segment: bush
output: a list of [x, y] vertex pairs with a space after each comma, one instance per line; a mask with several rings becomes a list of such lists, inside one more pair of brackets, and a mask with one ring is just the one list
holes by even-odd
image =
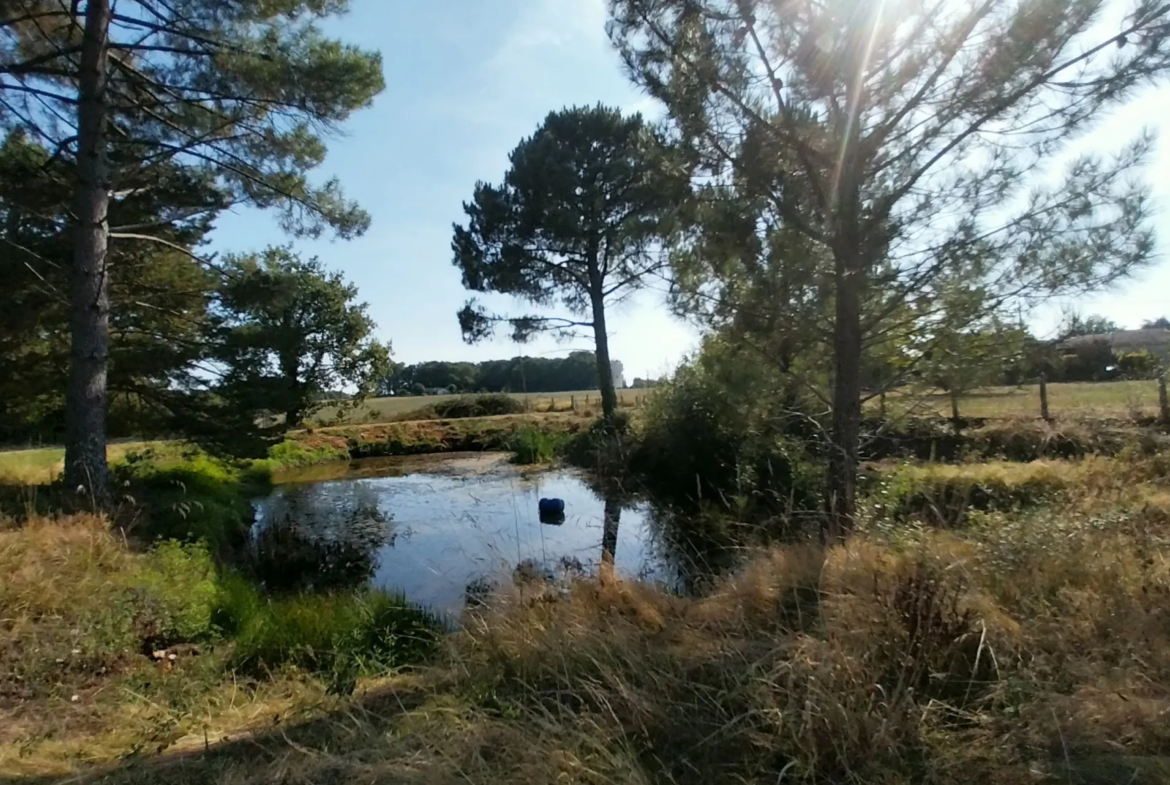
[[535, 427], [523, 427], [514, 432], [507, 441], [507, 448], [514, 453], [513, 460], [520, 464], [536, 464], [549, 463], [557, 458], [570, 442], [570, 434], [543, 430]]
[[271, 469], [304, 467], [327, 462], [341, 460], [347, 460], [350, 456], [347, 448], [329, 444], [309, 445], [299, 440], [289, 440], [274, 445], [269, 449], [268, 460], [261, 463]]
[[660, 495], [697, 501], [706, 499], [729, 506], [745, 502], [788, 513], [820, 508], [821, 476], [802, 444], [790, 434], [794, 413], [782, 410], [781, 395], [769, 387], [769, 378], [730, 379], [700, 362], [681, 368], [670, 381], [662, 384], [650, 398], [644, 412], [636, 446], [631, 456], [631, 465]]
[[216, 568], [204, 543], [181, 544], [173, 540], [160, 543], [146, 554], [141, 571], [126, 575], [126, 584], [133, 592], [140, 631], [148, 642], [164, 646], [170, 643], [209, 640], [216, 632], [213, 620], [219, 599]]
[[513, 396], [503, 393], [494, 393], [471, 396], [462, 396], [456, 399], [435, 404], [434, 409], [438, 417], [448, 419], [516, 414], [525, 411], [525, 406], [523, 402]]
[[624, 474], [629, 462], [629, 455], [631, 436], [631, 423], [629, 415], [625, 412], [617, 411], [611, 420], [601, 419], [595, 420], [587, 429], [573, 436], [566, 449], [567, 457], [576, 465], [593, 470], [604, 476]]
[[186, 542], [205, 541], [213, 551], [221, 551], [240, 544], [246, 536], [254, 514], [249, 496], [259, 492], [268, 481], [268, 473], [262, 469], [248, 470], [198, 453], [180, 461], [156, 460], [148, 453], [128, 457], [126, 463], [115, 467], [113, 474], [115, 484], [130, 502], [139, 506], [144, 517], [134, 528], [134, 533], [149, 542], [170, 539]]
[[412, 411], [403, 413], [394, 419], [411, 421], [433, 419], [461, 419], [523, 413], [526, 409], [523, 401], [506, 393], [488, 393], [476, 395], [467, 395], [426, 405]]

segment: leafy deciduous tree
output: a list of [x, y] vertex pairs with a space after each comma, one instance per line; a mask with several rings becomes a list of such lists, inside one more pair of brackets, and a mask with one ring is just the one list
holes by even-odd
[[286, 247], [274, 247], [257, 256], [231, 257], [225, 263], [227, 275], [216, 306], [218, 345], [213, 357], [223, 374], [212, 390], [233, 410], [252, 412], [263, 409], [284, 414], [283, 429], [299, 427], [308, 416], [328, 402], [326, 394], [338, 391], [351, 392], [347, 405], [355, 406], [376, 389], [377, 384], [389, 371], [389, 348], [372, 338], [374, 325], [366, 312], [366, 305], [355, 303], [357, 288], [345, 282], [340, 274], [328, 272], [316, 258], [303, 260]]

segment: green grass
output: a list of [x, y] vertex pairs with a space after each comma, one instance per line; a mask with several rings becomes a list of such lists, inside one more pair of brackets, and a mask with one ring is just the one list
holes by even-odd
[[[319, 693], [350, 687], [357, 665], [328, 653], [350, 634], [395, 623], [402, 606], [385, 598], [382, 611], [335, 606], [330, 598], [297, 599], [286, 606], [264, 605], [250, 591], [233, 600], [244, 620], [278, 616], [257, 626], [256, 643], [237, 629], [239, 657], [263, 650], [268, 661], [293, 663], [300, 642], [313, 642], [316, 654], [299, 661], [314, 669], [319, 690], [280, 701], [269, 693], [241, 694], [238, 682], [156, 677], [148, 691], [131, 681], [100, 693], [115, 701], [81, 729], [67, 724], [90, 708], [91, 697], [40, 706], [46, 727], [35, 740], [0, 741], [0, 770], [89, 783], [327, 782], [486, 783], [808, 783], [1019, 783], [1097, 785], [1167, 781], [1170, 770], [1170, 636], [1164, 599], [1170, 594], [1170, 563], [1160, 556], [1170, 535], [1170, 498], [1156, 508], [1134, 490], [1137, 478], [1164, 484], [1165, 466], [1151, 457], [1018, 466], [1007, 463], [903, 469], [917, 483], [958, 478], [1022, 487], [1045, 473], [1098, 499], [1106, 479], [1122, 494], [1101, 508], [1040, 504], [987, 512], [963, 530], [897, 525], [880, 513], [841, 544], [827, 548], [806, 541], [746, 554], [742, 569], [701, 596], [678, 596], [638, 581], [580, 581], [563, 593], [508, 594], [475, 611], [425, 668], [392, 681], [362, 684], [353, 698], [340, 700]], [[142, 723], [131, 689], [170, 710]], [[229, 696], [236, 713], [229, 716], [209, 703], [216, 691], [199, 685], [215, 684]]]
[[[1156, 381], [1117, 381], [1093, 383], [1054, 383], [1048, 385], [1050, 415], [1055, 418], [1109, 419], [1157, 416], [1158, 412], [1158, 390]], [[962, 397], [959, 408], [961, 417], [994, 418], [1040, 417], [1039, 384], [1020, 387], [995, 387], [976, 390]], [[892, 412], [905, 411], [920, 413], [934, 413], [944, 417], [951, 417], [950, 397], [942, 391], [919, 392], [895, 391], [887, 397], [887, 406]], [[869, 403], [870, 409], [876, 409], [878, 403], [876, 399]]]
[[289, 666], [330, 678], [332, 689], [347, 692], [345, 680], [375, 674], [410, 663], [421, 662], [433, 652], [442, 625], [436, 617], [409, 604], [404, 597], [373, 589], [329, 594], [306, 594], [265, 600], [247, 581], [237, 578], [226, 581], [216, 621], [234, 638], [230, 666], [238, 673], [263, 676]]
[[554, 461], [570, 442], [570, 436], [566, 433], [550, 431], [532, 427], [523, 427], [515, 432], [506, 442], [507, 448], [514, 453], [514, 462], [525, 465], [546, 464]]

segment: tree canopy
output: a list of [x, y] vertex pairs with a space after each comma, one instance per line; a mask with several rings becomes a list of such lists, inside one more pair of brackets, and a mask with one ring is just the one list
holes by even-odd
[[[396, 367], [393, 372], [381, 381], [379, 388], [381, 394], [413, 394], [417, 384], [422, 390], [442, 388], [464, 393], [481, 392], [559, 392], [597, 389], [599, 383], [596, 357], [592, 351], [574, 351], [563, 357], [518, 356], [509, 359], [491, 360], [476, 363], [432, 361]], [[620, 361], [611, 360], [615, 380], [622, 377]]]
[[351, 407], [375, 391], [379, 380], [389, 373], [389, 348], [372, 337], [374, 326], [366, 311], [366, 304], [356, 302], [357, 289], [336, 272], [328, 272], [317, 258], [302, 259], [288, 247], [273, 247], [257, 255], [230, 257], [225, 262], [226, 275], [214, 311], [216, 344], [211, 360], [222, 370], [213, 392], [234, 408], [251, 412], [266, 410], [283, 415], [283, 428], [298, 428], [308, 416], [328, 402], [328, 393], [344, 392]]
[[118, 246], [146, 242], [190, 254], [191, 247], [156, 233], [153, 223], [111, 221], [119, 203], [149, 193], [165, 170], [180, 170], [205, 185], [206, 202], [179, 207], [188, 217], [238, 204], [277, 209], [285, 229], [315, 236], [327, 228], [346, 238], [362, 232], [369, 216], [343, 197], [335, 180], [314, 185], [307, 174], [325, 158], [324, 140], [355, 110], [367, 105], [383, 86], [379, 55], [339, 44], [321, 34], [320, 21], [347, 8], [344, 0], [285, 0], [265, 3], [207, 0], [161, 3], [144, 0], [88, 0], [71, 4], [38, 1], [5, 6], [0, 44], [0, 130], [20, 130], [57, 157], [73, 161], [69, 221], [73, 244], [68, 291], [71, 341], [67, 390], [65, 481], [101, 505], [109, 502], [106, 446], [111, 310], [109, 265]]
[[[817, 343], [828, 351], [825, 400], [830, 406], [827, 538], [840, 537], [852, 524], [856, 498], [865, 348], [898, 324], [920, 338], [936, 333], [943, 284], [957, 278], [978, 284], [988, 309], [1025, 308], [1046, 297], [1095, 289], [1149, 262], [1153, 248], [1147, 184], [1132, 176], [1148, 158], [1152, 136], [1140, 132], [1111, 151], [1057, 157], [1094, 119], [1170, 68], [1170, 6], [1139, 0], [1120, 21], [1106, 20], [1103, 0], [986, 0], [976, 3], [757, 2], [753, 0], [611, 0], [610, 32], [635, 82], [664, 104], [674, 139], [691, 167], [696, 190], [708, 202], [727, 198], [756, 207], [738, 229], [752, 241], [721, 245], [722, 266], [762, 267], [766, 283], [814, 287], [816, 297], [758, 297], [749, 303], [769, 303], [776, 322], [808, 326], [795, 334], [800, 349]], [[796, 238], [771, 255], [761, 255], [781, 233]], [[701, 231], [681, 248], [691, 256], [708, 237]]]
[[543, 308], [559, 304], [568, 315], [497, 316], [472, 299], [458, 315], [466, 340], [482, 340], [502, 321], [511, 325], [514, 339], [522, 342], [538, 331], [552, 331], [565, 336], [580, 328], [593, 331], [603, 407], [607, 418], [617, 410], [606, 326], [607, 308], [620, 301], [666, 265], [659, 246], [685, 193], [685, 180], [673, 166], [667, 149], [639, 115], [623, 117], [619, 110], [600, 106], [551, 112], [533, 135], [521, 141], [509, 156], [510, 167], [501, 186], [478, 182], [472, 200], [464, 205], [468, 223], [454, 226], [453, 258], [469, 291], [513, 294]]

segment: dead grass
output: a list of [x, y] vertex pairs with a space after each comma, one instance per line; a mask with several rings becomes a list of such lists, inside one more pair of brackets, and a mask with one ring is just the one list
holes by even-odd
[[[921, 468], [921, 472], [993, 482], [1059, 481], [1067, 493], [1060, 504], [979, 513], [957, 532], [873, 520], [841, 547], [793, 545], [758, 554], [705, 598], [680, 598], [638, 582], [579, 582], [569, 594], [516, 591], [467, 616], [463, 630], [449, 639], [444, 662], [407, 682], [371, 684], [354, 699], [338, 703], [310, 683], [280, 681], [262, 689], [224, 684], [168, 700], [166, 712], [125, 696], [102, 706], [80, 730], [50, 715], [30, 748], [28, 731], [0, 739], [0, 771], [57, 776], [85, 763], [89, 779], [128, 783], [617, 783], [1064, 783], [1167, 782], [1170, 758], [1170, 486], [1164, 458], [1154, 457]], [[44, 582], [50, 590], [44, 607], [61, 609], [72, 588], [48, 578], [68, 565], [88, 593], [101, 591], [88, 575], [116, 569], [128, 556], [89, 523], [29, 530], [22, 552], [0, 550], [0, 570], [29, 564], [12, 595], [31, 608], [33, 586]], [[165, 754], [120, 761], [127, 749]]]

